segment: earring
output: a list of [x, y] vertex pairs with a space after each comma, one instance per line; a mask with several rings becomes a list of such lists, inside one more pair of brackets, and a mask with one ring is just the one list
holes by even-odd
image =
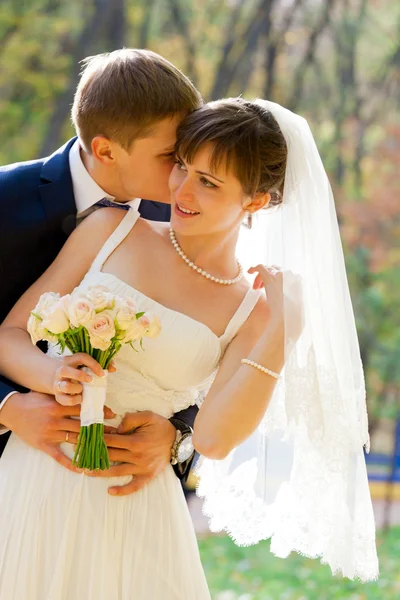
[[247, 221], [247, 226], [250, 230], [252, 228], [253, 220], [253, 216], [251, 212], [247, 210], [244, 212], [246, 213]]

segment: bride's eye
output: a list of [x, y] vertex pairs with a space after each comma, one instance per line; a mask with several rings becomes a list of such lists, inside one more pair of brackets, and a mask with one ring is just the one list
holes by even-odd
[[200, 180], [202, 184], [206, 187], [213, 188], [218, 188], [218, 186], [214, 184], [210, 181], [204, 177], [200, 177]]

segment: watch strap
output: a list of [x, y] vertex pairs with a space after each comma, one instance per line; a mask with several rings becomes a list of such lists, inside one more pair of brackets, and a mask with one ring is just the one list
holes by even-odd
[[193, 430], [191, 426], [187, 424], [183, 421], [181, 419], [172, 417], [169, 420], [172, 424], [177, 430], [181, 431], [182, 435], [189, 433], [193, 434]]

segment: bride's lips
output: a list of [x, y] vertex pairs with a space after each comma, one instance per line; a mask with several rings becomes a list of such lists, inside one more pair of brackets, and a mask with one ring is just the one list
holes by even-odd
[[[174, 211], [179, 217], [184, 218], [192, 218], [198, 216], [200, 213], [193, 211], [193, 213], [192, 214], [184, 212], [181, 210], [178, 204], [175, 204]], [[185, 209], [188, 210], [192, 210], [190, 209]]]

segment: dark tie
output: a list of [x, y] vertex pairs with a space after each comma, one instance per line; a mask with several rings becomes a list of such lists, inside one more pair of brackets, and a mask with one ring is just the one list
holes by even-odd
[[93, 206], [98, 207], [109, 207], [118, 208], [126, 211], [132, 208], [128, 205], [124, 203], [120, 203], [112, 201], [106, 198], [104, 198], [98, 202]]
[[104, 198], [90, 207], [77, 217], [76, 224], [79, 225], [81, 221], [95, 211], [102, 207], [115, 207], [126, 211], [131, 208], [129, 205], [121, 203], [114, 202], [106, 198]]

